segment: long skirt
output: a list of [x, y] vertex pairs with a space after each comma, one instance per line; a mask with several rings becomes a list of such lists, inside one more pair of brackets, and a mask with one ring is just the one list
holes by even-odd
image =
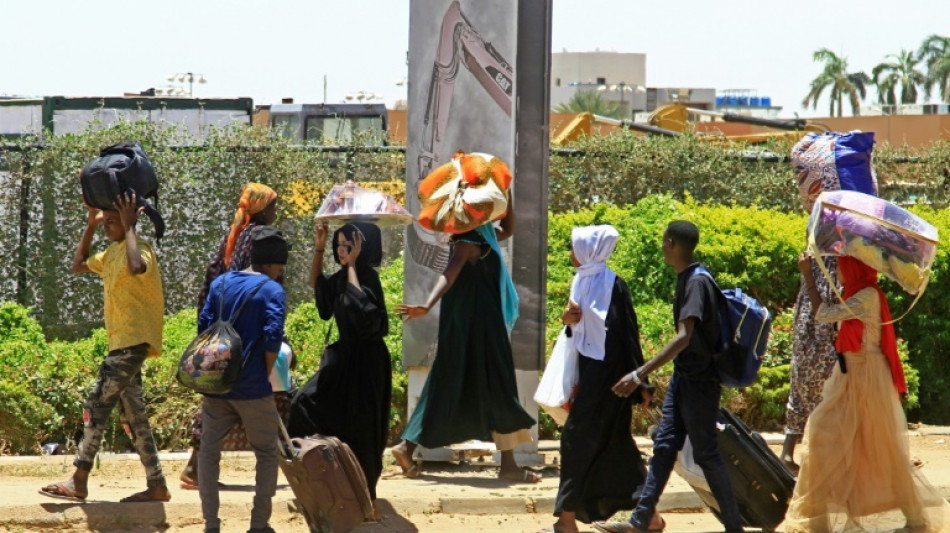
[[805, 430], [800, 476], [786, 517], [785, 528], [786, 532], [807, 532], [856, 531], [862, 528], [869, 531], [889, 531], [908, 525], [919, 531], [947, 531], [950, 506], [911, 464], [906, 419], [893, 383], [886, 357], [878, 350], [867, 350], [857, 353], [845, 353], [847, 374], [836, 367], [823, 390], [823, 401], [812, 413]]
[[610, 388], [624, 373], [618, 357], [609, 353], [603, 362], [579, 356], [579, 379], [577, 393], [562, 432], [561, 443], [561, 473], [559, 490], [555, 504], [555, 516], [564, 511], [575, 512], [578, 520], [587, 523], [609, 519], [618, 511], [634, 509], [646, 477], [646, 467], [631, 434], [632, 407], [630, 398], [620, 398]]

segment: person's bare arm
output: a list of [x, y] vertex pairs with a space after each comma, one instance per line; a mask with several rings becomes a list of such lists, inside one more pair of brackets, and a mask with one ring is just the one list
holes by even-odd
[[677, 333], [674, 337], [658, 354], [636, 370], [627, 374], [616, 383], [612, 389], [617, 396], [627, 397], [635, 391], [642, 381], [651, 373], [669, 362], [687, 347], [697, 321], [696, 317], [690, 317], [679, 322]]
[[131, 274], [136, 275], [146, 272], [146, 265], [142, 258], [135, 230], [135, 225], [138, 218], [138, 214], [144, 209], [136, 207], [136, 196], [134, 192], [129, 195], [120, 194], [117, 200], [113, 205], [120, 215], [120, 219], [125, 233], [126, 249], [126, 256], [129, 270]]
[[481, 246], [464, 242], [457, 242], [454, 246], [452, 258], [444, 272], [439, 277], [428, 298], [427, 302], [423, 305], [415, 305], [401, 304], [396, 307], [397, 313], [402, 317], [404, 322], [414, 318], [425, 316], [429, 311], [453, 285], [465, 263], [472, 261], [479, 257], [481, 253]]
[[496, 236], [498, 241], [503, 241], [509, 238], [513, 235], [515, 228], [515, 214], [513, 204], [513, 195], [509, 195], [509, 201], [508, 210], [504, 218], [500, 220], [499, 228], [496, 229]]
[[323, 272], [323, 262], [326, 249], [328, 230], [327, 225], [322, 223], [315, 226], [315, 231], [314, 242], [315, 248], [309, 275], [308, 285], [312, 290], [315, 286], [317, 277]]
[[278, 354], [275, 352], [269, 351], [265, 351], [265, 359], [266, 375], [269, 376], [275, 364]]
[[97, 228], [102, 221], [102, 212], [97, 209], [92, 208], [88, 208], [88, 215], [86, 227], [75, 252], [72, 265], [72, 271], [75, 273], [87, 273], [92, 271], [87, 264], [90, 253], [91, 243]]
[[811, 265], [812, 259], [811, 255], [806, 252], [802, 252], [798, 259], [798, 267], [803, 279], [811, 305], [811, 315], [814, 316], [823, 302], [820, 292], [817, 287]]

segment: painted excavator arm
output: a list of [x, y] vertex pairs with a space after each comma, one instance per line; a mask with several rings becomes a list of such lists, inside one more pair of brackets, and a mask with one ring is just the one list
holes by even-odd
[[510, 117], [512, 113], [513, 91], [513, 70], [511, 65], [490, 42], [486, 41], [471, 24], [461, 11], [459, 1], [454, 1], [449, 7], [443, 19], [438, 47], [432, 73], [424, 122], [423, 146], [418, 159], [420, 179], [426, 176], [438, 164], [452, 104], [455, 84], [461, 65], [468, 69], [498, 105]]
[[[430, 83], [424, 121], [422, 145], [418, 156], [419, 180], [424, 179], [441, 161], [441, 156], [454, 94], [455, 83], [462, 66], [470, 72], [503, 111], [511, 117], [513, 105], [513, 67], [492, 44], [483, 38], [461, 11], [459, 1], [453, 1], [444, 15]], [[437, 272], [443, 271], [448, 263], [448, 253], [444, 237], [419, 226], [415, 222], [407, 232], [407, 248], [416, 263]]]

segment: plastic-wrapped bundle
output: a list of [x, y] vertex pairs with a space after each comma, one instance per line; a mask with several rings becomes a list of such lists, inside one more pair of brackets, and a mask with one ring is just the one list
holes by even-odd
[[446, 233], [458, 234], [473, 230], [486, 223], [500, 219], [508, 210], [508, 191], [512, 178], [510, 171], [506, 164], [495, 156], [482, 153], [465, 153], [460, 151], [455, 154], [452, 161], [435, 169], [419, 183], [418, 192], [421, 208], [418, 221], [423, 228]]
[[813, 251], [821, 255], [850, 256], [856, 258], [895, 281], [911, 295], [923, 291], [928, 281], [938, 242], [937, 229], [919, 217], [891, 203], [876, 197], [852, 191], [832, 191], [822, 193], [816, 201], [808, 224], [809, 244]]
[[845, 190], [857, 191], [877, 196], [877, 184], [873, 169], [871, 158], [874, 142], [874, 133], [854, 131], [847, 133], [828, 132], [822, 133], [807, 133], [791, 150], [791, 160], [798, 182], [799, 192], [805, 209], [810, 211], [817, 197], [822, 191]]
[[374, 223], [380, 226], [405, 225], [412, 222], [412, 216], [408, 211], [389, 195], [358, 186], [351, 181], [347, 181], [345, 185], [335, 185], [327, 195], [314, 217], [316, 221], [331, 224], [344, 224], [354, 221], [365, 221]]

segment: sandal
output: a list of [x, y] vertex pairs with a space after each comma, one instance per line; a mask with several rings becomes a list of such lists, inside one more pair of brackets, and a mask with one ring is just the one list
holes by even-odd
[[86, 498], [86, 495], [80, 496], [78, 492], [68, 486], [64, 483], [56, 483], [42, 488], [38, 492], [43, 495], [48, 497], [77, 502], [84, 502]]
[[543, 479], [541, 475], [527, 468], [523, 468], [520, 475], [515, 475], [499, 473], [499, 478], [501, 479], [518, 483], [540, 483]]
[[406, 451], [399, 446], [391, 448], [391, 453], [405, 476], [411, 479], [419, 477], [421, 472], [418, 464], [412, 460], [412, 458], [407, 455]]
[[[659, 522], [659, 528], [652, 528], [645, 530], [649, 533], [662, 533], [665, 529], [667, 524], [663, 518], [657, 515]], [[653, 523], [651, 520], [651, 527]]]
[[595, 522], [591, 525], [600, 533], [646, 533], [646, 530], [642, 530], [633, 525], [628, 522]]
[[171, 500], [171, 495], [166, 488], [165, 497], [155, 497], [150, 495], [148, 491], [142, 491], [121, 499], [119, 503], [131, 503], [154, 502], [167, 502]]

